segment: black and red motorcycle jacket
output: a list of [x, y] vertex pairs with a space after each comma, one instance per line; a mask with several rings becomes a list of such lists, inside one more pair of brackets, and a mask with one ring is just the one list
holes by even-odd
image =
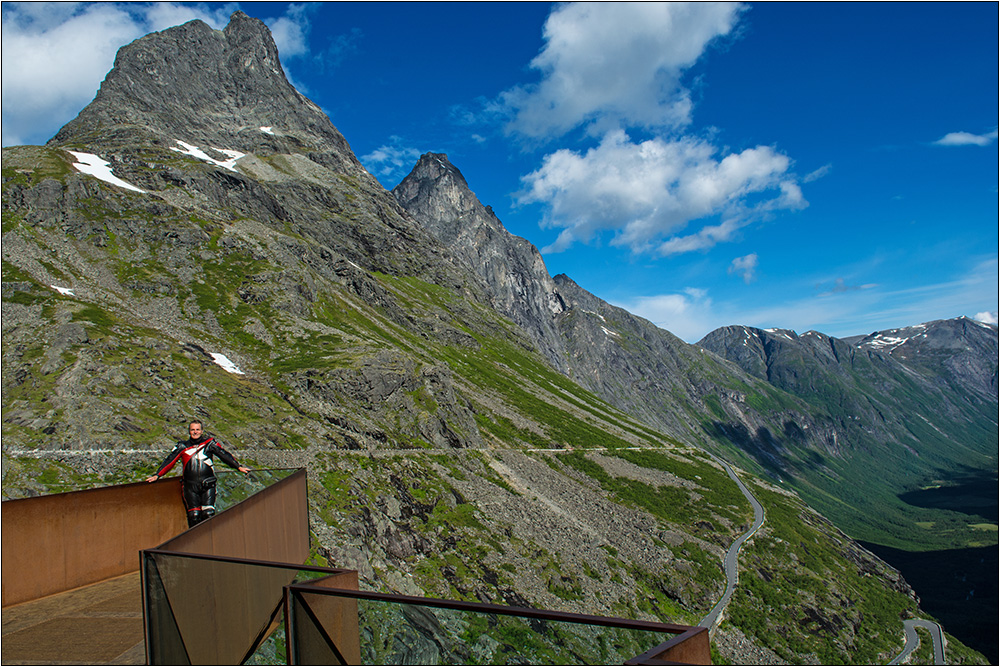
[[202, 486], [206, 480], [215, 478], [213, 463], [213, 457], [217, 457], [229, 467], [237, 469], [240, 465], [237, 461], [214, 437], [204, 434], [198, 441], [190, 439], [178, 442], [175, 447], [168, 455], [155, 474], [161, 477], [171, 470], [178, 461], [182, 461], [182, 472], [184, 484]]

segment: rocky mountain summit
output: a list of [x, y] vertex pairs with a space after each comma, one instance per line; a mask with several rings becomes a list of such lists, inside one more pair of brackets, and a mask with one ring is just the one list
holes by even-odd
[[987, 401], [995, 400], [998, 394], [998, 345], [997, 326], [983, 323], [963, 317], [949, 320], [939, 320], [913, 326], [877, 332], [868, 335], [847, 338], [846, 341], [861, 348], [872, 349], [887, 353], [907, 366], [922, 370], [927, 374]]
[[118, 138], [134, 140], [138, 134], [154, 145], [161, 141], [172, 147], [176, 141], [209, 148], [240, 151], [262, 157], [278, 153], [286, 154], [305, 153], [315, 162], [334, 170], [357, 174], [364, 171], [342, 135], [319, 108], [293, 88], [283, 73], [277, 50], [265, 24], [237, 10], [224, 30], [218, 32], [199, 20], [144, 37], [122, 48], [93, 102], [54, 136], [49, 145], [65, 145], [77, 142], [108, 144]]
[[565, 355], [555, 328], [555, 316], [565, 311], [565, 305], [554, 282], [549, 275], [539, 251], [529, 242], [508, 232], [490, 208], [482, 205], [472, 192], [461, 173], [449, 162], [445, 154], [427, 153], [421, 157], [409, 174], [392, 191], [399, 203], [434, 236], [464, 261], [487, 283], [494, 307], [528, 332], [535, 344], [556, 367], [565, 370]]
[[[800, 499], [822, 476], [843, 478], [882, 453], [845, 439], [838, 414], [809, 395], [798, 396], [722, 355], [691, 345], [591, 295], [566, 276], [549, 277], [537, 249], [508, 233], [443, 155], [425, 155], [404, 184], [390, 194], [361, 167], [340, 132], [282, 75], [276, 48], [264, 24], [237, 11], [223, 32], [194, 21], [123, 46], [96, 99], [46, 145], [3, 149], [3, 497], [144, 478], [189, 418], [197, 418], [255, 467], [307, 466], [316, 556], [361, 572], [363, 585], [374, 589], [687, 623], [701, 620], [724, 590], [723, 554], [753, 518], [750, 503], [706, 449], [731, 460], [770, 518], [741, 552], [741, 582], [716, 633], [717, 649], [730, 661], [887, 662], [900, 651], [901, 618], [921, 613], [913, 592], [899, 574]], [[927, 414], [935, 428], [971, 428], [989, 421], [959, 403], [947, 424]], [[931, 464], [978, 463], [983, 443], [968, 441]], [[893, 358], [852, 347], [856, 359], [871, 357], [876, 379]], [[888, 460], [908, 462], [906, 446], [925, 456], [930, 445], [905, 441]], [[861, 508], [872, 496], [844, 494], [844, 505]], [[916, 433], [941, 449], [957, 440]]]

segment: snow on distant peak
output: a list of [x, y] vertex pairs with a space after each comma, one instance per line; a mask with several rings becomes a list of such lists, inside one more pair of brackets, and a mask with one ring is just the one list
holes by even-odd
[[220, 353], [210, 353], [215, 363], [217, 364], [225, 370], [233, 374], [244, 375], [244, 372], [240, 369], [224, 355]]
[[908, 341], [910, 339], [903, 337], [903, 338], [879, 334], [866, 342], [867, 345], [875, 349], [880, 349], [889, 348], [889, 352]]
[[794, 340], [792, 336], [790, 336], [787, 330], [776, 328], [770, 328], [763, 330], [769, 333], [781, 336], [789, 340]]
[[274, 134], [272, 126], [262, 126], [258, 129], [263, 133], [271, 135], [276, 135]]
[[182, 148], [171, 147], [171, 150], [203, 160], [229, 170], [236, 172], [235, 165], [238, 160], [246, 155], [238, 151], [216, 148], [211, 149], [229, 157], [231, 159], [224, 161], [216, 160], [197, 147], [179, 140], [175, 140]]
[[67, 288], [61, 287], [54, 285], [50, 285], [50, 287], [58, 292], [63, 295], [68, 296], [75, 296], [73, 288]]
[[86, 174], [91, 175], [100, 180], [125, 189], [141, 193], [145, 193], [145, 191], [114, 176], [110, 167], [110, 163], [93, 154], [73, 151], [68, 151], [78, 161], [72, 166], [80, 172]]
[[601, 328], [606, 335], [606, 336], [611, 337], [621, 337], [621, 335], [617, 332], [610, 330], [603, 326]]

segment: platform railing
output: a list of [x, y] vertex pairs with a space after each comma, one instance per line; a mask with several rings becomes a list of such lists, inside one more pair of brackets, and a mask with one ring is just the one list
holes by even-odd
[[708, 632], [705, 628], [359, 591], [357, 571], [303, 565], [310, 555], [306, 470], [255, 471], [256, 480], [219, 475], [218, 515], [188, 530], [177, 477], [173, 478], [3, 502], [3, 595], [4, 607], [139, 570], [141, 574], [146, 657], [148, 664], [468, 664], [472, 663], [593, 664], [710, 663]]
[[[338, 589], [333, 581], [294, 583], [285, 587], [285, 603], [289, 664], [361, 665], [476, 664], [596, 665], [613, 664], [711, 664], [709, 638], [707, 628], [487, 604]], [[356, 637], [344, 631], [345, 623], [359, 631]]]
[[77, 588], [136, 571], [139, 565], [136, 556], [140, 550], [154, 546], [185, 530], [188, 524], [177, 480], [165, 479], [153, 484], [142, 482], [3, 501], [2, 506], [3, 541], [2, 566], [2, 606], [6, 607]]
[[[357, 571], [294, 564], [150, 549], [143, 551], [142, 588], [147, 663], [177, 665], [206, 664], [286, 664], [285, 638], [286, 634], [283, 591], [284, 587], [295, 583], [319, 579], [335, 582], [338, 587], [357, 589]], [[357, 633], [356, 619], [352, 630]]]

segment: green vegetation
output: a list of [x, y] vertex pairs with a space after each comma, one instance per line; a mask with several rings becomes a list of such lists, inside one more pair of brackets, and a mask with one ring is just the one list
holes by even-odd
[[604, 489], [610, 492], [621, 502], [644, 509], [664, 521], [718, 533], [722, 528], [716, 525], [717, 517], [722, 516], [738, 523], [747, 519], [748, 504], [733, 481], [724, 473], [708, 464], [694, 465], [656, 451], [615, 451], [614, 455], [646, 468], [668, 472], [683, 480], [697, 485], [697, 494], [682, 486], [663, 485], [655, 486], [631, 479], [610, 476], [602, 466], [578, 452], [557, 455], [559, 460], [599, 482]]
[[[314, 529], [337, 564], [364, 571], [363, 586], [444, 597], [695, 623], [724, 590], [720, 553], [751, 519], [750, 507], [728, 475], [690, 446], [636, 421], [549, 367], [512, 323], [466, 295], [458, 273], [440, 279], [408, 275], [391, 258], [372, 257], [379, 269], [341, 275], [289, 257], [337, 255], [338, 248], [312, 239], [303, 220], [268, 220], [260, 210], [191, 199], [190, 210], [114, 193], [100, 196], [75, 202], [78, 226], [67, 232], [51, 216], [27, 225], [21, 212], [4, 210], [3, 228], [42, 248], [42, 262], [3, 263], [3, 280], [30, 286], [6, 293], [7, 302], [26, 307], [15, 344], [5, 341], [4, 446], [41, 450], [111, 443], [165, 451], [182, 421], [195, 414], [234, 449], [250, 448], [267, 461], [301, 461], [310, 468], [309, 501]], [[741, 585], [730, 609], [731, 623], [790, 661], [881, 662], [898, 643], [901, 616], [916, 611], [914, 603], [858, 564], [848, 541], [790, 497], [760, 487], [769, 515], [768, 527], [747, 546]], [[490, 662], [621, 662], [650, 646], [626, 633], [575, 638], [569, 630], [499, 618], [472, 618], [454, 622], [462, 638], [449, 657]], [[159, 457], [125, 455], [99, 475], [39, 457], [5, 457], [4, 489], [14, 494], [138, 479], [152, 471]], [[869, 526], [904, 539], [911, 528], [955, 539], [990, 538], [982, 519], [962, 523], [947, 507], [907, 514], [897, 497], [876, 497]], [[886, 470], [856, 470], [844, 459], [801, 457], [800, 465], [817, 469], [807, 497], [826, 509], [872, 502], [873, 496], [857, 488]], [[322, 195], [323, 206], [297, 216], [359, 229], [380, 206], [350, 177], [342, 176]], [[653, 528], [639, 545], [628, 543], [599, 517], [576, 522], [566, 499], [574, 494], [619, 504]], [[4, 159], [5, 192], [72, 173], [64, 152], [32, 148], [21, 161]], [[374, 663], [388, 658], [396, 635], [417, 632], [400, 613], [373, 604], [361, 610]], [[788, 394], [727, 379], [715, 362], [699, 361], [699, 372], [744, 395], [750, 408], [779, 411], [803, 407]], [[179, 169], [202, 178], [207, 167], [166, 150], [136, 147], [137, 170]], [[94, 293], [72, 299], [55, 294], [34, 272], [90, 285]], [[230, 375], [207, 359], [202, 349], [238, 355], [250, 376]], [[83, 325], [87, 340], [52, 348], [61, 326]], [[721, 400], [708, 398], [710, 417], [726, 419]], [[344, 242], [344, 259], [365, 250], [354, 238]], [[450, 451], [441, 448], [437, 425], [448, 430]], [[569, 488], [561, 497], [545, 485], [555, 479]], [[933, 436], [932, 429], [916, 426], [913, 442]], [[106, 293], [92, 275], [118, 286]], [[322, 563], [326, 555], [314, 551], [309, 562]], [[858, 485], [842, 484], [847, 475], [857, 475]], [[565, 450], [551, 455], [524, 449]], [[553, 526], [532, 525], [540, 515]]]
[[[816, 656], [821, 664], [885, 663], [900, 651], [899, 635], [902, 619], [918, 612], [915, 600], [887, 586], [874, 561], [859, 568], [857, 561], [864, 557], [828, 523], [807, 510], [795, 498], [755, 485], [752, 491], [765, 507], [768, 519], [763, 530], [742, 550], [740, 584], [727, 612], [730, 622], [789, 662], [799, 662], [807, 656]], [[866, 629], [862, 632], [855, 631], [860, 623]]]

